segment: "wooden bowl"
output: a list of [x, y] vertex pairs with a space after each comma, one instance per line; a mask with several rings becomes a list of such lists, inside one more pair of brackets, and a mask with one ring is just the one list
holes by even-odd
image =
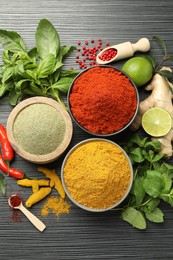
[[[54, 161], [61, 156], [68, 146], [71, 140], [73, 131], [72, 122], [70, 117], [67, 111], [56, 101], [51, 98], [41, 97], [33, 97], [25, 100], [19, 103], [11, 112], [7, 121], [7, 134], [10, 142], [16, 153], [28, 161], [39, 164], [45, 164]], [[38, 103], [42, 104], [46, 104], [49, 105], [57, 110], [61, 115], [65, 123], [65, 133], [62, 141], [58, 147], [54, 150], [49, 153], [45, 154], [33, 154], [25, 150], [19, 145], [14, 136], [14, 123], [16, 119], [20, 112], [28, 106], [35, 104], [39, 104]], [[46, 139], [45, 142], [46, 144]]]

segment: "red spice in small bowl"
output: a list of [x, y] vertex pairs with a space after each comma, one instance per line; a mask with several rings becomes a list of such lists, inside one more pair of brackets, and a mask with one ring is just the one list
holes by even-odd
[[139, 102], [139, 98], [137, 89], [133, 83], [126, 74], [122, 72], [118, 69], [110, 66], [100, 65], [98, 66], [94, 66], [88, 69], [79, 74], [74, 80], [69, 90], [68, 97], [68, 105], [72, 116], [76, 123], [84, 130], [90, 133], [98, 136], [109, 135], [113, 135], [118, 133], [122, 131], [128, 127], [131, 123], [135, 117], [138, 109]]

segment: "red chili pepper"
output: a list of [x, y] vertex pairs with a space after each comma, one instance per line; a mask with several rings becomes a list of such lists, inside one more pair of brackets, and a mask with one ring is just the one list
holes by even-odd
[[4, 160], [7, 161], [11, 161], [14, 157], [14, 151], [8, 139], [6, 130], [2, 124], [0, 124], [0, 137], [1, 147], [3, 155]]
[[9, 168], [8, 166], [3, 159], [1, 153], [0, 155], [0, 169], [5, 173], [11, 177], [18, 179], [22, 179], [24, 177], [24, 173], [18, 170], [13, 168]]

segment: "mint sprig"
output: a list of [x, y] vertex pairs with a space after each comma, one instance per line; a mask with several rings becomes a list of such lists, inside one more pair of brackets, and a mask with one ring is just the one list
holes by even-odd
[[134, 172], [134, 179], [132, 188], [126, 202], [121, 209], [121, 218], [130, 224], [135, 228], [143, 230], [147, 228], [147, 221], [155, 222], [156, 223], [160, 223], [164, 221], [164, 214], [160, 208], [161, 202], [167, 203], [173, 208], [173, 166], [170, 164], [162, 161], [163, 155], [159, 154], [158, 152], [160, 148], [160, 141], [148, 141], [148, 138], [140, 138], [138, 134], [134, 134], [126, 144], [122, 145], [125, 150], [129, 156], [131, 160], [133, 166]]

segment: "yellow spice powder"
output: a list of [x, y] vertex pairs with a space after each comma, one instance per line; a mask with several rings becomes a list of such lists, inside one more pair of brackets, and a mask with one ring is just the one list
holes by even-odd
[[131, 169], [128, 161], [125, 155], [120, 148], [111, 142], [96, 140], [84, 143], [77, 147], [70, 155], [67, 160], [65, 164], [64, 171], [64, 181], [71, 196], [75, 200], [79, 203], [90, 208], [99, 209], [104, 209], [111, 206], [119, 201], [126, 193], [130, 183], [131, 179]]
[[58, 218], [61, 214], [68, 214], [70, 211], [70, 204], [66, 202], [63, 198], [59, 197], [61, 198], [55, 197], [49, 197], [45, 203], [44, 204], [41, 210], [41, 214], [42, 216], [46, 216], [50, 213], [54, 213]]

